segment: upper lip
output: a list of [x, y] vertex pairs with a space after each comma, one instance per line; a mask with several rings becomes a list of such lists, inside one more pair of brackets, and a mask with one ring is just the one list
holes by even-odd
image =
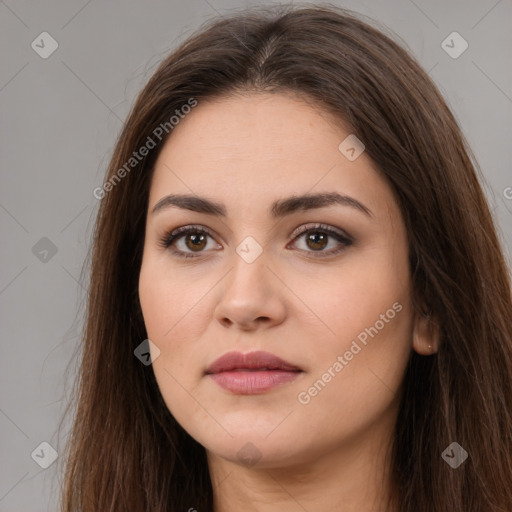
[[212, 374], [240, 369], [269, 370], [301, 371], [299, 368], [269, 352], [259, 351], [244, 353], [236, 351], [231, 351], [223, 355], [212, 363], [205, 371], [206, 374]]

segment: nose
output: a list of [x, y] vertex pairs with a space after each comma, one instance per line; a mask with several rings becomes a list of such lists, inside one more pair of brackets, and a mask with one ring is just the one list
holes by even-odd
[[237, 328], [241, 330], [248, 331], [275, 326], [283, 322], [286, 315], [286, 288], [276, 274], [275, 270], [268, 267], [264, 251], [254, 262], [248, 263], [236, 254], [234, 256], [234, 266], [222, 282], [224, 284], [218, 288], [219, 299], [215, 309], [214, 316], [221, 325], [227, 328]]

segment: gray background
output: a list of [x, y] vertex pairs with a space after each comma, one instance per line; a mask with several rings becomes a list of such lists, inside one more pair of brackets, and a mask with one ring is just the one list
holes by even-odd
[[[61, 457], [47, 469], [42, 469], [30, 455], [45, 440], [60, 454], [69, 425], [64, 425], [62, 436], [56, 433], [77, 367], [72, 356], [78, 345], [84, 310], [86, 275], [80, 272], [89, 247], [94, 217], [99, 203], [91, 193], [101, 183], [116, 137], [134, 99], [163, 56], [208, 18], [253, 4], [235, 0], [145, 1], [44, 0], [40, 1], [0, 0], [0, 49], [2, 61], [0, 80], [1, 179], [0, 210], [2, 268], [0, 278], [1, 344], [0, 375], [0, 512], [28, 512], [56, 510]], [[405, 43], [438, 85], [457, 118], [474, 151], [485, 177], [484, 187], [502, 235], [506, 256], [511, 262], [512, 230], [512, 174], [510, 168], [512, 145], [512, 73], [510, 65], [512, 6], [511, 0], [447, 0], [336, 1], [332, 2], [372, 17], [392, 29], [401, 44]], [[440, 44], [455, 30], [470, 44], [467, 50], [455, 60], [447, 54]], [[45, 60], [30, 46], [46, 30], [58, 43], [58, 49]]]

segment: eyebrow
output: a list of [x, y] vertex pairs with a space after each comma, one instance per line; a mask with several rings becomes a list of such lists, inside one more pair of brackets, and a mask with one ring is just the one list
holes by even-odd
[[[333, 205], [339, 205], [353, 208], [361, 212], [370, 217], [374, 217], [370, 209], [357, 200], [349, 196], [340, 194], [336, 192], [328, 192], [330, 193], [307, 194], [299, 196], [293, 196], [273, 202], [270, 211], [271, 216], [275, 219], [284, 217], [299, 211], [311, 210]], [[175, 207], [201, 213], [223, 217], [227, 217], [227, 211], [224, 205], [206, 198], [194, 195], [180, 194], [170, 194], [159, 200], [153, 208], [151, 213], [154, 214], [172, 207]]]

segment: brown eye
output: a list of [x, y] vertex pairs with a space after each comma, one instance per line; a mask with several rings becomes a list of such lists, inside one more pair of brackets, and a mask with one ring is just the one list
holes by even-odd
[[[323, 224], [302, 227], [300, 231], [295, 237], [291, 244], [304, 253], [312, 253], [317, 257], [323, 257], [334, 256], [348, 247], [353, 244], [353, 239], [341, 231], [335, 230]], [[200, 226], [183, 226], [165, 235], [160, 241], [160, 245], [165, 248], [169, 248], [174, 255], [183, 258], [188, 258], [199, 257], [210, 249], [222, 249], [222, 246], [216, 243], [214, 237], [207, 229]], [[297, 247], [298, 243], [303, 238], [303, 247]], [[209, 247], [209, 238], [214, 242], [212, 247]]]
[[201, 251], [207, 244], [206, 239], [207, 235], [200, 233], [192, 233], [184, 236], [186, 246], [193, 251]]
[[[214, 240], [212, 234], [203, 227], [185, 226], [177, 229], [165, 235], [160, 241], [160, 245], [165, 248], [168, 248], [176, 255], [184, 258], [200, 256], [208, 247], [209, 239]], [[220, 248], [219, 244], [209, 244], [216, 248]]]
[[306, 242], [308, 246], [312, 249], [317, 250], [323, 250], [327, 245], [329, 236], [324, 233], [316, 231], [317, 232], [310, 232], [306, 237]]
[[[332, 256], [342, 251], [353, 244], [353, 239], [343, 233], [333, 229], [326, 225], [320, 224], [321, 225], [306, 226], [301, 229], [294, 239], [293, 245], [300, 250], [307, 253], [318, 253], [314, 256], [323, 257]], [[302, 239], [304, 240], [302, 244], [298, 243]], [[331, 250], [326, 250], [328, 248]]]

